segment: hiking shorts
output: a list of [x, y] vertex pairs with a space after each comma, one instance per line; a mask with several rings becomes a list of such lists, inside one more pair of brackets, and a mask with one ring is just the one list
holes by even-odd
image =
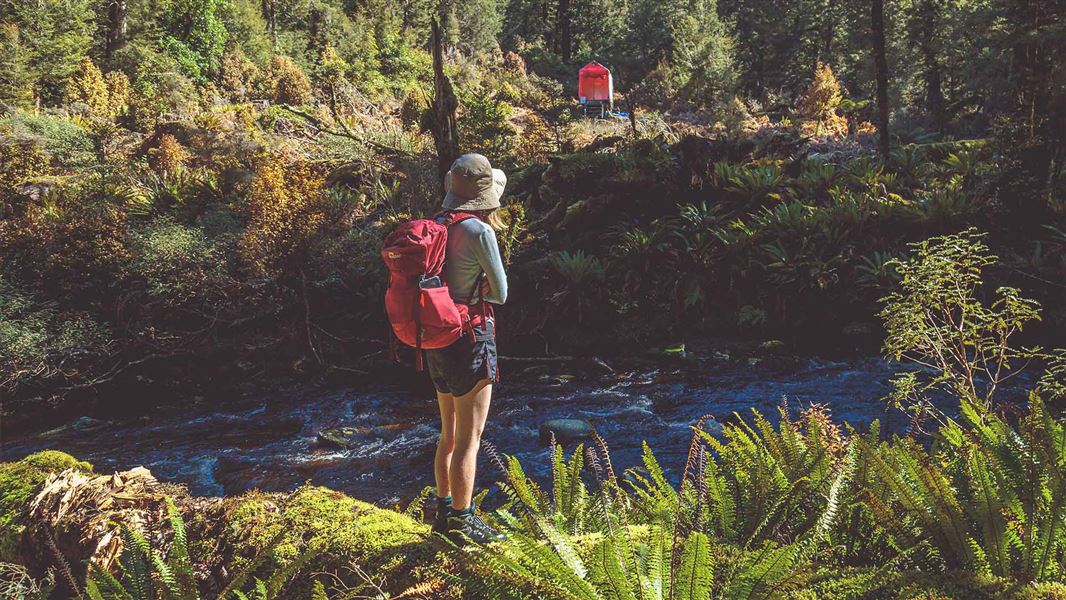
[[472, 391], [479, 381], [487, 379], [491, 383], [498, 382], [497, 349], [495, 337], [495, 326], [493, 318], [489, 317], [480, 325], [474, 327], [474, 340], [468, 333], [451, 345], [442, 349], [425, 350], [427, 368], [436, 391], [462, 397]]

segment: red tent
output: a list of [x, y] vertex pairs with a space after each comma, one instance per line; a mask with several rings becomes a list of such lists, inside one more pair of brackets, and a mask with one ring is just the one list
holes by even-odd
[[609, 69], [594, 61], [585, 66], [579, 71], [578, 92], [580, 104], [592, 104], [605, 105], [613, 107], [613, 81]]

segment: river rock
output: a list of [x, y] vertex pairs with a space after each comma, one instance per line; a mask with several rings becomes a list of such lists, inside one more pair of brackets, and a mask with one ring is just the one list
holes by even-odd
[[553, 433], [557, 443], [566, 445], [587, 440], [591, 437], [591, 426], [585, 421], [577, 419], [553, 419], [541, 423], [539, 430], [539, 437], [542, 444], [549, 444]]
[[50, 437], [71, 432], [90, 433], [105, 427], [111, 424], [111, 422], [97, 419], [87, 416], [83, 416], [74, 420], [67, 424], [45, 432], [41, 434], [41, 437]]
[[341, 427], [337, 428], [330, 428], [324, 429], [318, 432], [316, 437], [320, 446], [331, 447], [345, 450], [351, 448], [354, 442], [354, 438], [358, 433], [356, 429], [351, 427]]

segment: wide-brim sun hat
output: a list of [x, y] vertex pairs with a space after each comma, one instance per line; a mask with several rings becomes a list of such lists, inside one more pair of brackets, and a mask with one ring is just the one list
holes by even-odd
[[465, 211], [490, 210], [502, 206], [500, 201], [507, 183], [506, 175], [502, 170], [493, 168], [487, 158], [481, 154], [469, 153], [461, 156], [454, 161], [444, 180], [446, 192], [443, 202], [443, 207], [448, 210]]

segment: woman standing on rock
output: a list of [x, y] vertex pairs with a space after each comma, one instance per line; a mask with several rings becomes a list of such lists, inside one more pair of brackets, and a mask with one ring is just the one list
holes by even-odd
[[460, 544], [466, 538], [478, 543], [497, 541], [505, 537], [490, 527], [476, 513], [472, 501], [478, 451], [490, 404], [493, 384], [498, 380], [495, 326], [492, 304], [503, 304], [507, 297], [507, 281], [495, 231], [501, 228], [500, 201], [507, 180], [502, 170], [492, 168], [487, 158], [479, 154], [465, 154], [454, 162], [445, 179], [446, 194], [442, 204], [446, 212], [471, 214], [477, 217], [458, 220], [449, 227], [444, 272], [451, 296], [456, 303], [469, 305], [473, 335], [465, 335], [447, 348], [425, 351], [428, 369], [436, 390], [441, 419], [441, 433], [435, 457], [437, 508], [433, 529]]

